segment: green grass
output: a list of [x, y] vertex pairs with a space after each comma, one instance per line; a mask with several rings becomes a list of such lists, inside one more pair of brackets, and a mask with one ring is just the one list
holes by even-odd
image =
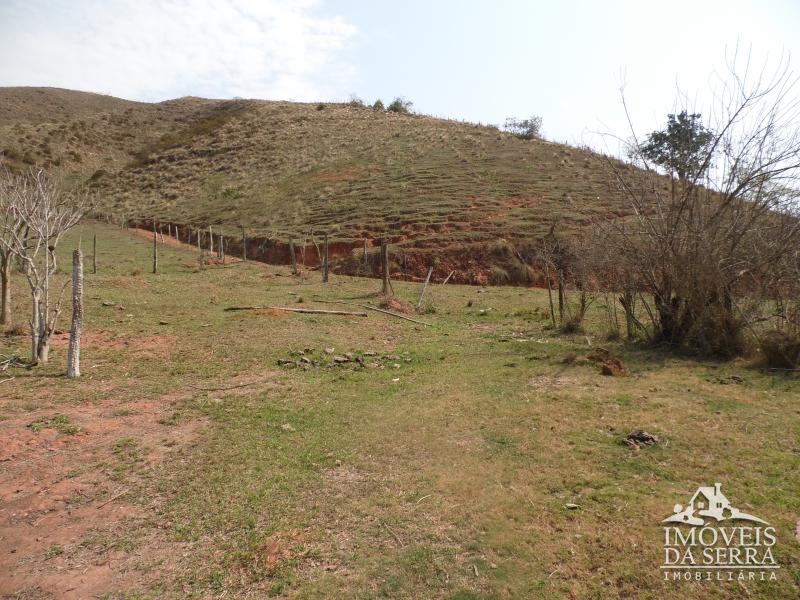
[[[308, 307], [316, 300], [362, 297], [379, 289], [379, 281], [333, 276], [329, 284], [292, 277], [287, 270], [253, 263], [197, 269], [194, 255], [163, 247], [160, 274], [148, 274], [149, 244], [120, 230], [86, 225], [72, 237], [99, 235], [100, 274], [87, 276], [86, 327], [89, 332], [103, 330], [118, 345], [84, 348], [84, 377], [74, 382], [55, 377], [63, 370], [66, 349], [53, 349], [51, 365], [22, 373], [4, 385], [3, 413], [45, 395], [52, 410], [67, 415], [87, 404], [112, 397], [122, 410], [131, 400], [178, 398], [162, 424], [164, 437], [189, 422], [200, 426], [199, 435], [153, 465], [134, 431], [122, 431], [112, 448], [112, 477], [148, 515], [137, 539], [138, 568], [150, 577], [138, 592], [144, 597], [431, 598], [789, 598], [800, 594], [800, 549], [794, 535], [800, 507], [799, 381], [762, 372], [746, 362], [702, 363], [642, 347], [604, 344], [629, 367], [627, 377], [602, 377], [595, 364], [562, 364], [566, 353], [588, 354], [586, 336], [560, 336], [547, 328], [546, 294], [534, 289], [431, 286], [428, 292], [437, 312], [421, 317], [435, 325], [429, 328], [371, 313], [369, 318], [223, 312], [228, 305], [293, 305], [299, 293]], [[777, 583], [709, 584], [666, 583], [661, 579], [661, 520], [700, 485], [721, 481], [731, 501], [776, 525], [781, 572]], [[620, 442], [636, 427], [658, 435], [663, 444], [636, 452]], [[332, 366], [324, 348], [366, 356], [367, 367]], [[306, 369], [278, 365], [304, 348], [322, 364]], [[587, 331], [595, 348], [606, 326], [601, 311], [591, 313]], [[148, 536], [169, 548], [161, 562], [148, 563]], [[396, 293], [413, 303], [420, 286], [396, 281]], [[15, 274], [15, 314], [23, 318], [22, 281]], [[26, 339], [3, 339], [3, 350], [26, 350]], [[169, 354], [158, 353], [143, 341], [156, 338]], [[371, 353], [401, 357], [370, 365]], [[732, 373], [745, 380], [740, 384], [724, 383]]]
[[62, 414], [55, 414], [55, 415], [44, 417], [39, 417], [27, 426], [35, 433], [39, 433], [45, 429], [53, 429], [65, 435], [73, 435], [77, 433], [81, 430], [80, 426], [74, 424], [70, 422], [70, 418], [66, 415]]

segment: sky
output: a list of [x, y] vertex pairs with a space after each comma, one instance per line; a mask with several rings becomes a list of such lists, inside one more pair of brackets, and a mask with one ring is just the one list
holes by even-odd
[[402, 96], [412, 101], [417, 112], [474, 122], [502, 124], [507, 117], [541, 116], [545, 138], [574, 144], [609, 145], [607, 133], [626, 137], [629, 130], [619, 93], [622, 87], [636, 132], [649, 132], [664, 125], [666, 114], [674, 110], [678, 90], [701, 108], [735, 48], [758, 64], [790, 56], [800, 72], [800, 0], [669, 0], [559, 0], [405, 0], [401, 2], [357, 0], [0, 0], [0, 86], [53, 86], [103, 93], [134, 100], [157, 101], [188, 95], [219, 98], [237, 97], [307, 101], [344, 101], [354, 94], [368, 102]]

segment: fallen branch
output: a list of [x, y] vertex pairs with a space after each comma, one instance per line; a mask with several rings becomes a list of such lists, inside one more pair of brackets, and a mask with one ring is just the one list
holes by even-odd
[[236, 385], [221, 387], [207, 388], [190, 385], [191, 388], [200, 391], [212, 392], [213, 391], [226, 391], [245, 387], [254, 385], [259, 382], [250, 382]]
[[224, 311], [268, 310], [276, 310], [301, 313], [316, 314], [339, 315], [368, 317], [367, 313], [362, 312], [342, 311], [337, 311], [317, 309], [294, 308], [271, 306], [243, 306], [239, 307], [235, 306], [225, 308]]
[[27, 362], [20, 359], [18, 355], [14, 354], [15, 355], [6, 356], [0, 355], [0, 372], [4, 372], [8, 370], [9, 367], [25, 368], [28, 369], [32, 368], [33, 364]]
[[341, 304], [345, 305], [356, 306], [385, 314], [426, 326], [433, 326], [433, 324], [414, 319], [401, 314], [364, 304], [333, 300], [327, 300], [315, 299], [314, 302], [333, 304]]
[[432, 326], [432, 324], [414, 319], [397, 313], [363, 304], [357, 304], [357, 306], [370, 310], [376, 311], [385, 314], [410, 321], [419, 324], [427, 326]]
[[404, 544], [400, 537], [383, 521], [381, 520], [380, 522], [383, 527], [389, 532], [399, 545], [400, 547], [404, 547]]

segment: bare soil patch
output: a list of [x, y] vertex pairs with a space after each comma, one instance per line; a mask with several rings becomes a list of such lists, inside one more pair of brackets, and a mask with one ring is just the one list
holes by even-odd
[[[123, 350], [135, 353], [141, 357], [158, 358], [169, 358], [177, 342], [177, 337], [170, 335], [160, 335], [138, 336], [133, 337], [120, 335], [102, 329], [87, 331], [82, 334], [81, 340], [83, 348], [90, 348], [102, 351]], [[53, 335], [52, 343], [54, 347], [67, 348], [69, 341], [69, 332], [60, 332]]]
[[[172, 424], [169, 420], [173, 404], [166, 398], [154, 398], [119, 404], [110, 394], [99, 403], [62, 406], [18, 412], [0, 422], [0, 437], [3, 441], [0, 457], [0, 570], [0, 597], [23, 597], [71, 599], [96, 597], [111, 590], [134, 590], [143, 575], [133, 568], [139, 556], [154, 556], [141, 548], [149, 543], [148, 533], [140, 527], [145, 515], [126, 500], [137, 474], [163, 461], [166, 456], [195, 437], [204, 424], [200, 421]], [[138, 340], [138, 347], [152, 351], [152, 341]], [[95, 343], [107, 337], [94, 335]], [[0, 408], [7, 408], [0, 399]]]

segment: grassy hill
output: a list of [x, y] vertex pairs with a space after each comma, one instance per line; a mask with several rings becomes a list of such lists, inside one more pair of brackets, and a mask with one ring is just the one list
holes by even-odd
[[35, 88], [0, 89], [0, 149], [12, 168], [32, 164], [54, 165], [92, 179], [106, 211], [121, 219], [146, 220], [205, 227], [210, 226], [238, 239], [241, 225], [262, 248], [293, 238], [302, 244], [317, 241], [324, 232], [332, 238], [334, 253], [345, 257], [355, 248], [363, 248], [363, 240], [386, 234], [404, 257], [402, 267], [424, 271], [424, 265], [438, 258], [437, 271], [459, 270], [455, 280], [470, 281], [486, 274], [493, 261], [515, 261], [514, 252], [486, 252], [500, 240], [531, 240], [543, 235], [556, 221], [567, 229], [579, 226], [596, 213], [621, 212], [622, 207], [609, 186], [604, 157], [591, 152], [541, 140], [522, 140], [494, 128], [422, 116], [397, 114], [350, 105], [186, 98], [156, 104], [138, 103], [82, 92]]

